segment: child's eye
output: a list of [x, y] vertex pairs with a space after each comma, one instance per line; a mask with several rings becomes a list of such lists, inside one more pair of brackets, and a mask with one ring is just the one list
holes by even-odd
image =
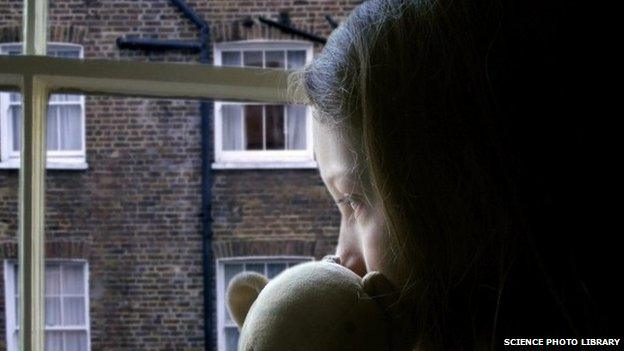
[[345, 205], [350, 207], [353, 211], [358, 211], [356, 210], [360, 207], [361, 203], [354, 195], [348, 195], [336, 201], [337, 205]]

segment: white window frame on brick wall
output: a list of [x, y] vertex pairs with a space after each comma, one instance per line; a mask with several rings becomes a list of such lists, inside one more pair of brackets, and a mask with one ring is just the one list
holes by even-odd
[[45, 184], [46, 176], [45, 151], [46, 111], [49, 94], [57, 93], [90, 94], [181, 99], [272, 102], [309, 104], [309, 100], [300, 90], [289, 86], [289, 71], [168, 63], [157, 63], [95, 59], [78, 60], [74, 59], [46, 57], [48, 0], [24, 0], [23, 19], [24, 56], [0, 56], [0, 90], [15, 92], [21, 91], [24, 103], [21, 136], [18, 199], [18, 246], [20, 301], [19, 307], [20, 325], [23, 331], [19, 338], [19, 348], [23, 350], [44, 350], [44, 334], [45, 230]]
[[[81, 125], [79, 138], [81, 145], [80, 150], [47, 150], [47, 156], [46, 169], [52, 169], [81, 170], [89, 168], [86, 162], [86, 140], [85, 95], [75, 95], [59, 94], [56, 96], [63, 97], [67, 96], [78, 97], [75, 101], [58, 101], [51, 100], [47, 106], [60, 106], [65, 105], [78, 106], [80, 110], [80, 119]], [[12, 120], [9, 115], [9, 107], [17, 105], [21, 106], [21, 100], [18, 104], [10, 101], [10, 93], [4, 92], [0, 94], [0, 169], [18, 169], [20, 162], [20, 151], [13, 148], [13, 140], [14, 140]], [[84, 54], [82, 45], [70, 43], [61, 43], [57, 42], [48, 44], [48, 52], [57, 52], [66, 51], [77, 52], [78, 58], [82, 59]], [[7, 55], [11, 52], [21, 52], [23, 43], [2, 43], [0, 46], [0, 55]], [[57, 124], [60, 129], [60, 123]]]
[[250, 265], [263, 265], [264, 272], [262, 274], [270, 278], [274, 278], [269, 275], [268, 268], [268, 264], [284, 264], [289, 268], [297, 264], [314, 260], [314, 257], [308, 256], [243, 256], [239, 257], [232, 257], [216, 259], [216, 278], [217, 314], [217, 329], [218, 351], [226, 351], [226, 328], [237, 328], [233, 321], [227, 321], [225, 315], [228, 313], [225, 301], [225, 295], [227, 287], [227, 283], [225, 280], [225, 264], [238, 264], [243, 265], [243, 271], [254, 270], [247, 267]]
[[[5, 307], [5, 326], [7, 351], [17, 351], [18, 349], [16, 334], [18, 327], [16, 320], [17, 306], [16, 302], [17, 262], [14, 260], [4, 260], [4, 285]], [[84, 297], [84, 309], [85, 313], [84, 318], [85, 324], [73, 326], [45, 326], [45, 331], [55, 331], [59, 332], [70, 331], [82, 331], [86, 333], [87, 343], [87, 351], [91, 351], [89, 308], [90, 310], [89, 291], [89, 269], [87, 261], [79, 259], [74, 259], [70, 260], [47, 260], [45, 265], [59, 265], [62, 272], [63, 266], [72, 265], [79, 265], [83, 268], [84, 288], [84, 292], [76, 297]], [[62, 315], [63, 307], [63, 302], [65, 297], [72, 297], [73, 295], [62, 294], [62, 273], [60, 279], [61, 291], [57, 297], [60, 297], [60, 312]]]
[[[215, 101], [214, 106], [214, 139], [215, 161], [212, 168], [219, 169], [262, 169], [291, 168], [316, 168], [317, 164], [314, 159], [312, 139], [312, 113], [310, 107], [306, 107], [306, 150], [223, 150], [223, 107], [227, 105], [251, 105], [255, 103]], [[239, 51], [242, 61], [243, 51], [261, 51], [265, 60], [267, 51], [305, 51], [305, 65], [312, 61], [313, 53], [313, 46], [310, 42], [294, 40], [252, 40], [246, 41], [223, 42], [214, 44], [214, 66], [222, 66], [222, 52]], [[284, 105], [284, 111], [285, 121], [288, 117], [286, 105]], [[288, 55], [285, 55], [285, 67], [288, 67]]]

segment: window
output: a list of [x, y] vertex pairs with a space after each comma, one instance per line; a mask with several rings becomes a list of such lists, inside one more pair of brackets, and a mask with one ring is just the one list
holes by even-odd
[[[87, 263], [83, 261], [51, 261], [46, 264], [45, 273], [45, 351], [88, 351], [90, 347], [90, 341], [88, 287], [88, 270]], [[17, 264], [12, 261], [5, 261], [4, 269], [5, 275], [5, 289], [6, 323], [7, 351], [18, 351], [19, 317], [18, 310], [20, 294], [18, 288], [18, 271]]]
[[[215, 141], [216, 159], [215, 168], [296, 168], [315, 167], [312, 150], [311, 125], [311, 115], [310, 108], [302, 105], [264, 104], [246, 103], [215, 102]], [[223, 43], [215, 45], [215, 65], [225, 66], [288, 69], [297, 69], [309, 62], [312, 57], [312, 44], [293, 41], [277, 42], [260, 42], [252, 41]]]
[[264, 275], [271, 279], [287, 268], [289, 268], [303, 262], [311, 261], [312, 257], [260, 257], [254, 258], [247, 257], [243, 258], [234, 258], [222, 259], [217, 261], [217, 313], [218, 339], [218, 351], [236, 351], [238, 342], [239, 332], [235, 322], [232, 320], [225, 303], [225, 292], [230, 281], [237, 273], [245, 271], [254, 271]]
[[[47, 168], [76, 169], [85, 169], [85, 117], [84, 96], [80, 95], [60, 94], [52, 94], [48, 104], [46, 137], [48, 157]], [[2, 154], [0, 168], [15, 168], [19, 167], [22, 98], [20, 93], [0, 93], [0, 137]], [[79, 45], [67, 44], [49, 44], [48, 49], [48, 56], [72, 58], [82, 58], [82, 49]], [[20, 55], [23, 47], [20, 43], [0, 45], [0, 54], [11, 55]]]

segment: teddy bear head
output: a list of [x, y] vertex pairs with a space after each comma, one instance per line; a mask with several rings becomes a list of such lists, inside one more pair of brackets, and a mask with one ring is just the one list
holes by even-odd
[[234, 277], [228, 286], [227, 302], [231, 315], [240, 328], [239, 351], [303, 351], [322, 350], [326, 351], [343, 350], [388, 350], [389, 327], [383, 311], [366, 291], [365, 285], [374, 280], [374, 276], [368, 275], [364, 280], [348, 269], [338, 264], [327, 261], [319, 261], [301, 264], [286, 270], [269, 282], [264, 276], [254, 272], [243, 272]]

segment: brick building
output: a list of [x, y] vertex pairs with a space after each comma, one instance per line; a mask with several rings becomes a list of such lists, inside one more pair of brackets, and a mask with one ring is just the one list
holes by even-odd
[[[48, 350], [232, 350], [238, 336], [223, 304], [223, 292], [229, 278], [240, 270], [256, 270], [272, 276], [288, 266], [330, 253], [335, 244], [340, 218], [320, 179], [311, 150], [310, 112], [306, 107], [222, 102], [210, 103], [207, 116], [196, 101], [89, 96], [57, 95], [51, 97], [48, 115], [48, 172], [46, 190], [46, 344]], [[129, 49], [120, 47], [117, 38], [197, 41], [199, 30], [171, 0], [49, 0], [49, 52], [51, 56], [197, 63], [200, 59], [195, 48], [164, 50]], [[295, 68], [307, 63], [322, 46], [308, 37], [289, 33], [258, 20], [260, 16], [316, 36], [325, 37], [333, 30], [325, 15], [341, 20], [359, 1], [190, 1], [186, 3], [208, 24], [211, 33], [209, 62], [222, 65]], [[3, 262], [0, 284], [0, 350], [16, 350], [18, 292], [16, 278], [16, 244], [20, 97], [14, 93], [2, 92], [0, 98], [0, 258]], [[0, 54], [20, 53], [22, 0], [0, 0]], [[205, 239], [202, 199], [202, 138], [209, 137], [211, 222], [209, 243]], [[211, 118], [209, 136], [201, 135], [202, 116]], [[209, 296], [211, 316], [205, 317], [204, 298]]]

